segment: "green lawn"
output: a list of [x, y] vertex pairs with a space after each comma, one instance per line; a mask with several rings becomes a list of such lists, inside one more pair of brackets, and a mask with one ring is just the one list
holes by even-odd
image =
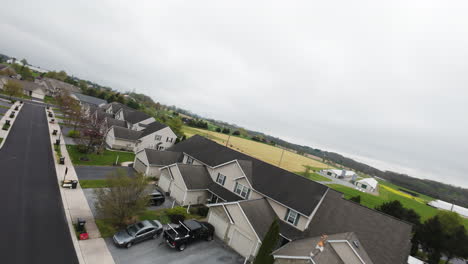
[[4, 138], [0, 138], [0, 145], [2, 143], [3, 139]]
[[44, 99], [44, 103], [49, 104], [57, 104], [57, 103], [54, 97], [50, 96], [45, 96]]
[[79, 180], [79, 181], [81, 188], [85, 189], [88, 188], [103, 188], [108, 187], [107, 183], [105, 179], [98, 179], [94, 180]]
[[[414, 210], [421, 216], [421, 220], [424, 221], [427, 219], [436, 215], [439, 210], [435, 208], [429, 206], [425, 204], [425, 199], [417, 199], [399, 195], [394, 192], [388, 190], [384, 188], [379, 188], [379, 196], [372, 195], [367, 193], [364, 193], [352, 188], [341, 185], [335, 184], [329, 184], [328, 186], [338, 191], [343, 193], [346, 199], [359, 195], [361, 196], [361, 204], [365, 206], [370, 208], [374, 208], [380, 205], [385, 202], [395, 200], [399, 200], [405, 208], [410, 208]], [[464, 218], [464, 226], [468, 229], [468, 219]], [[399, 188], [401, 188], [393, 184], [394, 187]]]
[[[83, 165], [106, 166], [112, 166], [115, 162], [118, 155], [118, 163], [129, 161], [134, 161], [135, 154], [128, 152], [114, 151], [104, 150], [104, 154], [83, 154], [78, 151], [76, 146], [72, 145], [67, 145], [67, 149], [70, 156], [74, 165]], [[82, 157], [87, 157], [90, 161], [83, 161], [79, 159]]]
[[309, 175], [305, 175], [305, 172], [297, 172], [295, 173], [315, 181], [325, 181], [327, 182], [332, 181], [332, 180], [324, 176], [317, 174], [319, 173], [311, 172], [307, 174]]
[[0, 105], [0, 108], [10, 109], [11, 107], [6, 106], [2, 105]]

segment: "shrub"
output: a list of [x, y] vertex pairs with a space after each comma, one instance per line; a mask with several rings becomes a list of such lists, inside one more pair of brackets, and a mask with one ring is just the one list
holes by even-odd
[[218, 127], [214, 130], [217, 132], [221, 132], [221, 128]]
[[233, 132], [232, 135], [239, 136], [240, 136], [240, 131], [237, 130]]
[[170, 209], [167, 209], [166, 213], [168, 216], [171, 222], [177, 224], [178, 224], [180, 220], [181, 222], [185, 220], [186, 219], [188, 215], [185, 208], [183, 207], [178, 206]]
[[76, 130], [72, 130], [68, 132], [68, 136], [72, 138], [79, 138], [80, 136], [80, 132]]
[[226, 128], [223, 128], [222, 133], [227, 134], [231, 133], [230, 132], [230, 129]]
[[88, 153], [89, 151], [89, 150], [88, 146], [81, 144], [80, 144], [76, 146], [77, 151], [81, 153]]

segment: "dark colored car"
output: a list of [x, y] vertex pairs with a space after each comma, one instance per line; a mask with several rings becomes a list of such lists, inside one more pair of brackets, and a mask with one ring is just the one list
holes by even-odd
[[182, 251], [186, 248], [187, 244], [197, 240], [205, 240], [209, 241], [213, 239], [214, 232], [214, 228], [211, 224], [204, 222], [200, 222], [192, 219], [181, 222], [179, 226], [174, 228], [170, 225], [164, 231], [163, 237], [166, 242], [166, 244], [172, 248], [176, 248], [181, 251]]
[[163, 231], [162, 225], [159, 221], [155, 220], [145, 220], [128, 226], [127, 228], [118, 232], [113, 236], [113, 240], [116, 245], [120, 247], [124, 247], [129, 248], [136, 243], [149, 239], [154, 239], [160, 236]]
[[158, 206], [164, 203], [165, 202], [165, 198], [164, 194], [160, 191], [158, 190], [156, 190], [149, 194], [149, 201], [150, 205]]

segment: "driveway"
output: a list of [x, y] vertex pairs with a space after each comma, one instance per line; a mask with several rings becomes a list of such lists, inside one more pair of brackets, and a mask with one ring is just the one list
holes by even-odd
[[123, 248], [117, 248], [113, 243], [112, 238], [107, 238], [106, 241], [107, 246], [113, 257], [116, 264], [152, 264], [156, 263], [173, 264], [217, 264], [221, 263], [230, 264], [240, 264], [244, 263], [244, 258], [243, 258], [219, 240], [217, 239], [208, 242], [206, 241], [198, 241], [188, 245], [184, 251], [180, 252], [167, 246], [161, 238], [153, 240], [149, 240], [135, 245], [129, 249]]
[[120, 169], [121, 170], [125, 171], [128, 176], [132, 177], [135, 175], [135, 171], [132, 167], [116, 166], [75, 166], [75, 170], [79, 179], [82, 180], [106, 179], [107, 175], [108, 175]]
[[0, 240], [0, 258], [2, 263], [48, 263], [53, 264], [78, 263], [70, 235], [59, 190], [50, 141], [47, 121], [44, 107], [25, 103], [10, 131], [9, 135], [0, 151], [0, 200], [2, 201], [0, 223], [3, 239]]

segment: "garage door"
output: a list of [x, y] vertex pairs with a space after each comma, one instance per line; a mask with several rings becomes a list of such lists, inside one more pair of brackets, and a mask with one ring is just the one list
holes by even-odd
[[162, 174], [159, 180], [158, 185], [164, 192], [168, 192], [169, 191], [170, 179], [165, 175], [167, 174]]
[[230, 243], [230, 246], [236, 251], [240, 254], [245, 257], [249, 257], [251, 253], [254, 249], [253, 248], [254, 244], [252, 240], [248, 237], [244, 235], [237, 230], [234, 230]]
[[141, 173], [146, 174], [146, 170], [147, 166], [139, 159], [137, 158], [135, 161], [134, 166], [134, 168], [137, 172]]
[[214, 226], [215, 230], [215, 235], [222, 240], [224, 240], [225, 233], [228, 226], [228, 223], [226, 219], [220, 216], [219, 216], [217, 212], [213, 210], [210, 210], [210, 215], [208, 221], [208, 222]]

